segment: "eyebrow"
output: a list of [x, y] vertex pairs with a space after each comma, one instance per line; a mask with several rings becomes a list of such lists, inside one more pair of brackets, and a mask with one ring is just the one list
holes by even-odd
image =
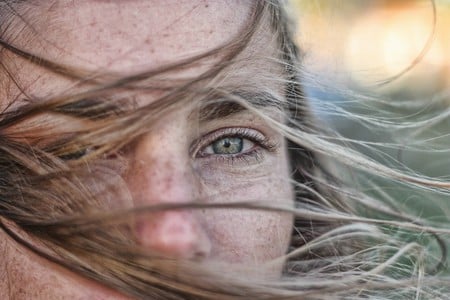
[[[249, 109], [236, 101], [240, 99], [257, 108], [274, 108], [281, 111], [286, 104], [282, 101], [271, 94], [266, 92], [234, 91], [227, 97], [223, 96], [215, 97], [212, 99], [204, 101], [200, 108], [198, 116], [201, 122], [205, 122], [218, 119], [223, 119], [244, 111]], [[76, 117], [94, 120], [99, 120], [110, 117], [112, 115], [117, 115], [123, 112], [123, 108], [119, 107], [115, 102], [102, 99], [82, 99], [75, 102], [62, 105], [56, 108], [54, 111]]]
[[222, 97], [212, 101], [208, 101], [200, 108], [199, 115], [200, 121], [204, 122], [213, 120], [226, 118], [232, 115], [248, 110], [247, 108], [231, 98], [238, 98], [245, 101], [256, 108], [274, 108], [280, 111], [282, 111], [284, 104], [280, 99], [278, 99], [271, 94], [264, 92], [244, 92], [235, 92], [231, 93], [231, 97], [226, 98]]

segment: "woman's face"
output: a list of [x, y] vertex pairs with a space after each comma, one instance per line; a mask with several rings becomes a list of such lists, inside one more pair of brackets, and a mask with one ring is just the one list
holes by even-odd
[[[210, 203], [226, 203], [242, 201], [266, 201], [270, 204], [291, 204], [293, 195], [289, 179], [289, 168], [284, 140], [259, 117], [245, 109], [221, 114], [211, 114], [203, 118], [198, 110], [199, 104], [193, 101], [159, 119], [127, 151], [128, 167], [124, 175], [131, 201], [127, 204], [135, 207], [155, 204], [203, 201]], [[48, 59], [97, 72], [112, 71], [127, 74], [158, 67], [210, 50], [231, 40], [246, 26], [251, 13], [250, 1], [141, 1], [77, 0], [79, 1], [42, 1], [41, 7], [32, 7], [32, 13], [26, 14], [36, 31], [26, 28], [14, 39], [14, 43]], [[173, 258], [193, 259], [203, 262], [224, 262], [237, 265], [260, 265], [285, 253], [289, 243], [292, 226], [292, 216], [286, 214], [238, 209], [207, 209], [163, 212], [138, 217], [131, 228], [138, 244], [145, 249]], [[12, 295], [12, 299], [112, 299], [118, 295], [31, 254], [1, 233], [0, 246], [6, 254], [0, 278], [5, 286], [0, 285], [0, 299]], [[223, 78], [219, 85], [228, 86], [242, 85], [241, 92], [255, 98], [264, 90], [270, 89], [283, 99], [283, 87], [280, 79], [281, 69], [270, 57], [274, 57], [276, 46], [267, 25], [256, 36], [241, 56], [246, 62]], [[26, 94], [36, 98], [44, 98], [72, 89], [75, 83], [11, 55], [7, 64]], [[198, 75], [219, 59], [217, 57], [172, 75], [178, 79]], [[134, 100], [139, 105], [148, 105], [161, 95], [142, 91]], [[4, 99], [23, 98], [13, 83], [9, 82], [7, 95], [0, 94]], [[279, 113], [276, 109], [267, 108], [267, 113], [276, 118]], [[218, 107], [226, 112], [228, 107]]]

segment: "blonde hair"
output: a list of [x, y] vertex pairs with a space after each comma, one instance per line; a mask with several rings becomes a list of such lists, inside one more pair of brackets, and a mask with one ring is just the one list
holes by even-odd
[[[19, 243], [45, 258], [83, 276], [134, 297], [157, 299], [317, 299], [444, 299], [449, 289], [448, 280], [435, 274], [446, 266], [446, 249], [442, 236], [450, 233], [444, 224], [419, 218], [410, 211], [399, 211], [398, 202], [389, 198], [378, 184], [374, 184], [372, 194], [358, 190], [357, 180], [363, 180], [363, 189], [374, 177], [423, 190], [446, 192], [448, 183], [384, 165], [363, 155], [343, 138], [321, 128], [313, 116], [302, 86], [303, 69], [300, 63], [301, 56], [293, 40], [290, 23], [279, 1], [256, 1], [247, 27], [232, 40], [222, 47], [173, 64], [124, 77], [116, 74], [105, 74], [91, 78], [82, 70], [52, 62], [16, 46], [5, 37], [10, 25], [19, 20], [27, 1], [1, 1], [0, 6], [2, 20], [0, 42], [2, 52], [18, 56], [53, 72], [95, 86], [69, 95], [60, 95], [18, 107], [4, 110], [0, 115], [0, 217], [2, 229]], [[118, 151], [144, 133], [157, 118], [193, 99], [200, 99], [212, 93], [252, 110], [285, 136], [288, 141], [296, 199], [296, 207], [269, 206], [251, 202], [222, 204], [220, 208], [261, 209], [290, 212], [297, 216], [289, 253], [278, 259], [285, 262], [284, 274], [280, 279], [232, 278], [220, 273], [214, 266], [207, 267], [196, 262], [164, 258], [142, 253], [123, 234], [126, 222], [132, 215], [171, 209], [215, 209], [218, 205], [199, 203], [152, 206], [124, 211], [100, 212], [102, 197], [114, 192], [113, 186], [122, 184], [120, 174], [123, 164]], [[267, 19], [279, 46], [277, 57], [267, 58], [278, 62], [283, 68], [285, 83], [286, 101], [279, 101], [286, 113], [287, 124], [271, 119], [259, 108], [260, 103], [271, 99], [256, 99], [254, 104], [241, 95], [216, 86], [215, 81], [234, 69], [241, 59], [239, 55], [247, 46]], [[24, 143], [20, 137], [31, 133], [17, 125], [47, 111], [89, 120], [65, 139], [45, 147]], [[196, 78], [178, 82], [164, 80], [165, 76], [209, 58], [219, 54], [220, 61]], [[164, 96], [147, 106], [138, 109], [126, 105], [126, 97], [142, 90], [165, 90]], [[90, 99], [109, 98], [114, 102], [124, 103], [125, 107], [119, 111]], [[94, 174], [101, 188], [92, 189], [88, 181], [93, 175], [87, 167], [100, 166]], [[435, 240], [442, 253], [424, 244], [421, 240], [428, 241]], [[6, 65], [0, 61], [4, 76], [15, 82]], [[30, 237], [44, 243], [46, 251], [29, 242]], [[367, 123], [370, 119], [352, 113], [351, 117]], [[18, 225], [26, 236], [14, 230], [10, 223]], [[128, 94], [122, 98], [115, 96], [115, 91]], [[118, 155], [112, 162], [109, 155]]]

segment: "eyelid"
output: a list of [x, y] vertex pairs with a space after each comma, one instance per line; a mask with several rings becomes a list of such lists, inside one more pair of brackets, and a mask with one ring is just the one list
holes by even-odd
[[71, 153], [64, 154], [59, 156], [61, 160], [70, 161], [79, 160], [83, 158], [88, 155], [95, 150], [95, 149], [91, 147], [87, 147], [85, 148], [80, 148], [79, 150], [71, 152]]
[[190, 149], [191, 157], [196, 158], [200, 150], [201, 150], [209, 145], [213, 142], [221, 138], [232, 137], [239, 137], [247, 139], [253, 142], [258, 146], [260, 146], [271, 152], [275, 151], [277, 148], [277, 144], [268, 137], [259, 131], [254, 129], [242, 127], [229, 127], [225, 128], [218, 129], [205, 135], [194, 142]]

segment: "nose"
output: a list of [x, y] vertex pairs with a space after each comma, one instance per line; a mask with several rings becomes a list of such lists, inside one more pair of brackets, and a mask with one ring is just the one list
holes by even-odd
[[[199, 185], [195, 177], [190, 161], [189, 154], [181, 141], [173, 131], [164, 130], [157, 133], [149, 133], [138, 141], [131, 154], [133, 158], [128, 172], [127, 181], [136, 207], [141, 207], [161, 204], [178, 203], [183, 204], [196, 201], [199, 194]], [[134, 233], [138, 243], [153, 252], [166, 257], [189, 259], [202, 259], [210, 255], [211, 247], [211, 242], [199, 216], [196, 210], [179, 209], [138, 215], [134, 225]]]

